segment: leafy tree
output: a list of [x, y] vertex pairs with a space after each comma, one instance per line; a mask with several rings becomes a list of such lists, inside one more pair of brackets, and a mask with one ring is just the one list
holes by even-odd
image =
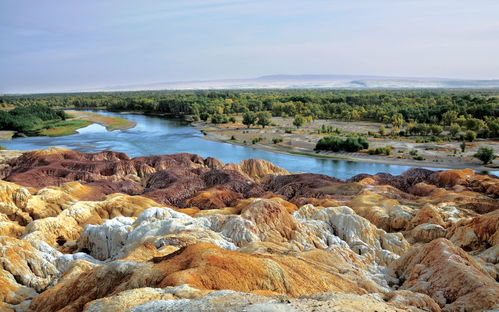
[[384, 125], [381, 125], [379, 129], [379, 131], [380, 135], [384, 136], [386, 133], [386, 129]]
[[415, 123], [411, 122], [406, 125], [406, 132], [409, 134], [414, 135], [418, 133], [417, 130], [417, 125]]
[[257, 113], [257, 124], [263, 126], [261, 127], [265, 128], [265, 126], [270, 125], [272, 116], [270, 112], [266, 111], [262, 111], [262, 112]]
[[296, 115], [297, 109], [296, 105], [292, 102], [286, 102], [284, 103], [273, 103], [272, 106], [272, 111], [273, 115], [283, 117], [292, 116]]
[[492, 148], [488, 147], [481, 147], [474, 155], [474, 157], [482, 161], [484, 165], [491, 163], [496, 157]]
[[397, 113], [393, 115], [391, 119], [391, 122], [394, 127], [401, 127], [404, 123], [404, 118], [402, 114], [401, 113]]
[[430, 115], [429, 118], [429, 123], [432, 124], [437, 124], [438, 122], [438, 117], [435, 115]]
[[486, 120], [487, 126], [490, 131], [490, 136], [493, 137], [498, 137], [499, 135], [499, 118], [487, 118]]
[[361, 115], [359, 111], [354, 109], [354, 110], [351, 111], [351, 119], [354, 120], [359, 120], [361, 119]]
[[303, 115], [298, 114], [297, 116], [296, 114], [294, 121], [293, 120], [293, 125], [297, 127], [298, 128], [304, 125], [306, 121], [305, 117], [301, 116]]
[[225, 114], [221, 114], [217, 113], [213, 115], [212, 114], [211, 122], [215, 124], [229, 123], [228, 122], [228, 118]]
[[458, 113], [455, 111], [446, 111], [442, 116], [442, 123], [447, 126], [451, 125], [456, 122], [456, 121], [458, 117]]
[[455, 137], [461, 130], [461, 128], [457, 123], [453, 123], [449, 128], [449, 132], [451, 136]]
[[420, 134], [423, 135], [428, 135], [430, 133], [431, 129], [431, 127], [427, 124], [420, 124]]
[[343, 141], [341, 138], [333, 136], [328, 136], [330, 137], [326, 137], [319, 139], [319, 140], [316, 144], [315, 150], [319, 151], [320, 150], [327, 150], [335, 152], [339, 152], [342, 148]]
[[194, 115], [198, 115], [200, 114], [201, 108], [199, 104], [197, 103], [195, 103], [191, 105], [191, 114]]
[[460, 147], [463, 154], [466, 150], [466, 145], [465, 141], [462, 141], [460, 145]]
[[348, 152], [356, 152], [362, 149], [367, 149], [369, 146], [368, 142], [365, 139], [361, 138], [354, 138], [350, 137], [343, 141], [342, 148]]
[[465, 134], [465, 139], [470, 142], [473, 142], [476, 138], [477, 135], [476, 132], [472, 131], [473, 130], [468, 130]]
[[383, 154], [388, 156], [389, 155], [390, 155], [393, 149], [393, 147], [392, 146], [388, 146], [384, 147], [379, 147], [367, 150], [370, 155], [379, 155]]
[[342, 150], [349, 152], [356, 152], [362, 149], [367, 149], [369, 146], [368, 142], [363, 138], [357, 137], [358, 138], [349, 137], [343, 141], [341, 138], [334, 136], [330, 136], [326, 137], [320, 139], [316, 144], [315, 150], [325, 150], [329, 151], [338, 152]]
[[429, 126], [425, 124], [420, 124], [418, 123], [414, 125], [410, 130], [413, 134], [424, 135], [425, 135], [430, 131], [430, 127]]
[[211, 115], [206, 112], [201, 112], [199, 116], [201, 120], [206, 121], [207, 121], [210, 116]]
[[486, 127], [485, 122], [479, 119], [475, 118], [470, 118], [465, 121], [465, 127], [469, 130], [478, 131]]
[[443, 130], [441, 126], [434, 124], [430, 126], [432, 134], [436, 136], [440, 135], [441, 134]]
[[254, 124], [256, 123], [257, 118], [256, 114], [250, 111], [243, 113], [243, 121], [242, 121], [245, 126], [246, 124], [248, 128]]

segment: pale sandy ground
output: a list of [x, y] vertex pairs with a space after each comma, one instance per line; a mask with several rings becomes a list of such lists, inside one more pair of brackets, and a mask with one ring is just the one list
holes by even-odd
[[19, 156], [28, 151], [7, 150], [0, 150], [0, 163], [1, 163], [12, 158], [18, 157]]
[[15, 158], [20, 156], [26, 151], [8, 150], [0, 150], [0, 169], [2, 169], [7, 167], [9, 166], [5, 163], [10, 159]]
[[[372, 122], [351, 122], [328, 120], [315, 120], [298, 129], [292, 125], [293, 118], [278, 118], [274, 117], [272, 122], [278, 126], [268, 126], [264, 129], [254, 126], [249, 129], [238, 120], [235, 124], [216, 125], [203, 122], [196, 122], [192, 124], [206, 134], [203, 138], [210, 140], [248, 146], [279, 152], [295, 154], [300, 153], [313, 154], [308, 156], [346, 159], [354, 161], [393, 164], [417, 167], [462, 168], [472, 168], [476, 170], [497, 170], [492, 166], [499, 166], [498, 164], [486, 167], [478, 160], [473, 157], [478, 148], [484, 146], [492, 147], [497, 155], [499, 152], [499, 141], [492, 141], [478, 140], [472, 143], [468, 143], [466, 151], [461, 154], [460, 142], [430, 143], [415, 143], [414, 139], [408, 138], [401, 141], [394, 141], [388, 138], [368, 138], [370, 148], [390, 145], [394, 148], [391, 156], [369, 155], [366, 151], [356, 153], [338, 152], [340, 153], [325, 152], [317, 153], [313, 150], [316, 143], [325, 134], [317, 135], [317, 130], [324, 124], [339, 128], [347, 133], [353, 132], [364, 133], [368, 131], [377, 132], [381, 124]], [[409, 152], [414, 149], [426, 159], [422, 161], [413, 160]], [[272, 138], [283, 138], [283, 143], [273, 144]], [[264, 139], [252, 145], [252, 139], [261, 137]], [[294, 129], [292, 134], [285, 133], [285, 129]], [[233, 136], [236, 140], [230, 140]]]
[[13, 131], [5, 130], [1, 130], [0, 133], [0, 141], [5, 140], [11, 140], [11, 139], [15, 132]]

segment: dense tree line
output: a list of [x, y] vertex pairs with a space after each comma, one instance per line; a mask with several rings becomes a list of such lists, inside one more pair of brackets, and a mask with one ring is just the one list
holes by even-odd
[[356, 152], [363, 149], [367, 149], [369, 146], [368, 142], [364, 138], [358, 137], [347, 137], [346, 139], [342, 139], [338, 137], [334, 136], [329, 136], [320, 139], [316, 144], [315, 151], [328, 151], [337, 152], [341, 151], [352, 152]]
[[[312, 118], [351, 120], [369, 120], [382, 122], [398, 128], [405, 126], [414, 134], [435, 133], [440, 132], [438, 128], [428, 129], [427, 125], [439, 124], [447, 128], [453, 127], [478, 132], [486, 130], [485, 136], [497, 135], [499, 127], [499, 90], [313, 90], [230, 90], [208, 91], [159, 91], [53, 94], [4, 96], [0, 97], [0, 106], [23, 106], [35, 104], [47, 105], [51, 107], [100, 108], [123, 111], [140, 111], [178, 116], [191, 115], [198, 119], [225, 122], [226, 116], [248, 112], [271, 112], [273, 116], [290, 117], [300, 116]], [[424, 125], [419, 128], [412, 125]]]
[[64, 111], [52, 109], [44, 105], [38, 104], [32, 104], [34, 105], [20, 106], [8, 111], [0, 111], [0, 130], [12, 130], [28, 134], [32, 134], [44, 121], [61, 120], [65, 120], [66, 118]]

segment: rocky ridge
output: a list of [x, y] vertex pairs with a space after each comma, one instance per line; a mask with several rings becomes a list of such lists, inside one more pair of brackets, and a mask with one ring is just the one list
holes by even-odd
[[183, 154], [131, 158], [122, 153], [108, 152], [89, 154], [62, 149], [52, 148], [1, 160], [0, 171], [0, 310], [5, 311], [390, 311], [479, 311], [499, 309], [499, 179], [467, 170], [432, 171], [414, 168], [397, 177], [386, 174], [358, 175], [345, 181], [319, 174], [293, 174], [262, 160], [247, 160], [237, 164], [225, 164], [215, 159]]

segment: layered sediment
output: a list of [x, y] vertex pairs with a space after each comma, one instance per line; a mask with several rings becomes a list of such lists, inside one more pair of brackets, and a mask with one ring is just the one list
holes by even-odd
[[432, 171], [414, 168], [397, 177], [388, 174], [358, 175], [346, 180], [311, 173], [293, 174], [266, 161], [252, 159], [236, 164], [225, 164], [218, 160], [190, 154], [180, 154], [130, 158], [126, 154], [110, 151], [91, 154], [52, 148], [0, 160], [0, 311], [337, 311], [479, 311], [499, 309], [499, 179], [467, 170]]

